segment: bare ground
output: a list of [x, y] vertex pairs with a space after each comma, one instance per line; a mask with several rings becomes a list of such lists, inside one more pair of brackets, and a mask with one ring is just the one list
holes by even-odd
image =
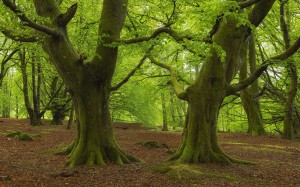
[[[169, 157], [170, 153], [166, 147], [156, 148], [150, 148], [139, 144], [140, 142], [153, 141], [166, 145], [170, 148], [177, 148], [180, 142], [181, 133], [177, 132], [160, 132], [156, 130], [144, 128], [136, 124], [132, 124], [118, 123], [114, 124], [116, 136], [119, 145], [127, 152], [143, 159], [145, 163], [136, 163], [123, 166], [110, 165], [103, 167], [90, 167], [82, 166], [71, 169], [65, 168], [64, 165], [67, 160], [67, 156], [54, 155], [57, 148], [65, 146], [72, 142], [76, 132], [76, 127], [69, 131], [63, 126], [55, 126], [45, 125], [38, 127], [30, 127], [27, 120], [1, 119], [0, 128], [0, 186], [96, 186], [189, 186], [300, 186], [300, 142], [284, 140], [278, 137], [270, 136], [259, 137], [247, 135], [243, 133], [220, 133], [219, 138], [220, 144], [225, 152], [235, 158], [247, 160], [257, 163], [256, 165], [242, 165], [234, 164], [230, 165], [214, 164], [202, 164], [191, 166], [197, 168], [200, 174], [196, 176], [188, 173], [183, 177], [158, 172], [153, 170], [157, 165], [161, 164], [163, 160]], [[15, 138], [4, 137], [8, 130], [18, 130], [30, 134], [34, 136], [34, 141], [21, 141]]]

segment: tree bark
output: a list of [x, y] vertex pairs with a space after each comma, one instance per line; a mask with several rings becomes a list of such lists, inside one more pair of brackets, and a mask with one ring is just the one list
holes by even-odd
[[168, 126], [167, 113], [166, 104], [165, 97], [164, 93], [161, 93], [162, 108], [163, 120], [163, 124], [162, 131], [168, 131]]
[[[137, 161], [138, 159], [124, 153], [117, 145], [114, 137], [109, 109], [109, 103], [108, 99], [110, 93], [112, 76], [113, 76], [117, 60], [118, 52], [118, 47], [114, 46], [110, 46], [111, 43], [118, 40], [126, 17], [127, 0], [104, 0], [103, 3], [98, 32], [98, 43], [95, 56], [91, 62], [84, 62], [85, 58], [77, 53], [69, 39], [65, 24], [72, 18], [63, 19], [70, 11], [74, 16], [77, 6], [76, 4], [70, 7], [66, 13], [62, 15], [54, 0], [49, 1], [35, 0], [35, 4], [38, 15], [45, 17], [49, 17], [52, 21], [52, 28], [48, 29], [51, 33], [46, 36], [43, 45], [44, 50], [48, 55], [70, 91], [73, 99], [74, 106], [77, 116], [78, 130], [77, 137], [72, 146], [72, 150], [70, 154], [69, 165], [71, 167], [82, 164], [95, 165], [103, 165], [110, 161], [119, 164], [127, 163], [131, 161]], [[52, 33], [60, 33], [58, 37], [54, 34], [50, 34]], [[46, 12], [41, 10], [47, 10]]]
[[79, 86], [80, 91], [74, 93], [75, 100], [74, 105], [78, 112], [78, 140], [70, 156], [70, 166], [81, 165], [79, 164], [98, 165], [104, 165], [108, 160], [121, 165], [124, 163], [128, 163], [135, 160], [134, 157], [129, 156], [122, 151], [116, 143], [114, 136], [109, 108], [110, 83], [106, 82], [100, 85], [96, 84], [87, 76], [83, 84]]
[[[215, 47], [211, 47], [210, 51], [210, 55], [203, 65], [195, 81], [186, 91], [189, 108], [182, 140], [178, 150], [170, 159], [171, 160], [182, 163], [197, 163], [202, 162], [207, 163], [214, 162], [229, 163], [233, 162], [244, 163], [246, 162], [236, 160], [226, 155], [219, 147], [217, 137], [217, 124], [220, 107], [224, 99], [230, 91], [228, 87], [242, 64], [242, 59], [240, 52], [241, 48], [249, 34], [249, 29], [245, 26], [238, 26], [238, 19], [227, 17], [226, 21], [221, 21], [216, 32], [212, 38], [213, 42], [222, 48], [225, 52], [225, 59], [223, 60]], [[250, 22], [257, 27], [270, 10], [275, 1], [273, 0], [263, 0], [256, 4], [250, 13], [249, 18]]]
[[26, 54], [25, 50], [22, 50], [20, 53], [21, 70], [23, 83], [22, 91], [23, 93], [25, 105], [27, 112], [29, 116], [30, 122], [31, 125], [34, 126], [40, 125], [41, 121], [41, 120], [38, 114], [37, 116], [30, 102], [29, 95], [28, 80], [27, 71]]
[[[294, 102], [297, 94], [298, 86], [298, 78], [297, 69], [293, 61], [288, 61], [288, 64], [286, 68], [288, 73], [287, 76], [290, 80], [290, 86], [288, 91], [287, 100], [285, 105], [284, 126], [283, 134], [283, 138], [288, 139], [293, 139], [294, 137], [294, 126], [299, 125], [299, 119], [296, 115], [295, 107], [294, 106]], [[280, 4], [280, 18], [281, 28], [283, 36], [285, 47], [285, 49], [287, 49], [291, 46], [290, 41], [288, 26], [289, 23], [286, 22], [286, 17], [290, 15], [286, 15], [285, 10], [289, 6], [286, 6], [288, 1], [281, 1]]]
[[[263, 122], [261, 113], [260, 108], [259, 98], [255, 98], [255, 94], [259, 92], [258, 82], [257, 80], [248, 88], [244, 89], [240, 91], [240, 96], [242, 103], [242, 105], [246, 113], [248, 122], [248, 128], [247, 132], [248, 134], [257, 135], [265, 135], [266, 133], [263, 126]], [[250, 70], [251, 74], [255, 72], [256, 70], [256, 63], [255, 42], [254, 37], [252, 34], [249, 39], [249, 61]], [[247, 70], [248, 65], [247, 60], [247, 52], [245, 51], [245, 58], [243, 59], [244, 63], [241, 68], [240, 71], [240, 81], [241, 81], [247, 78], [248, 71]], [[245, 50], [247, 50], [248, 48], [247, 46]]]

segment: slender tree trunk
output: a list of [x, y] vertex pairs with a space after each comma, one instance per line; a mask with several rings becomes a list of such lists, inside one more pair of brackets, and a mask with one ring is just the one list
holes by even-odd
[[[265, 135], [266, 133], [263, 126], [263, 122], [261, 113], [260, 108], [259, 98], [255, 98], [255, 94], [259, 92], [258, 81], [256, 80], [250, 87], [240, 91], [240, 96], [242, 103], [242, 105], [247, 115], [248, 124], [248, 128], [247, 132], [248, 134], [257, 135]], [[249, 62], [250, 70], [251, 74], [255, 72], [256, 68], [256, 60], [255, 45], [255, 41], [253, 35], [251, 35], [249, 41]], [[240, 70], [240, 81], [241, 81], [247, 78], [248, 71], [247, 70], [247, 54], [246, 49], [247, 51], [248, 47], [245, 47], [244, 55], [245, 55], [244, 59], [243, 60], [244, 62]]]
[[[289, 61], [287, 67], [286, 67], [288, 74], [289, 75], [287, 75], [290, 80], [290, 87], [288, 92], [287, 99], [285, 106], [284, 126], [283, 137], [284, 138], [289, 139], [293, 139], [294, 137], [294, 131], [293, 129], [295, 125], [296, 124], [300, 122], [296, 120], [300, 120], [296, 117], [296, 112], [294, 109], [294, 102], [297, 94], [298, 84], [298, 78], [297, 69], [293, 61]], [[289, 7], [285, 5], [288, 5], [288, 1], [281, 1], [280, 4], [280, 17], [281, 29], [283, 33], [283, 37], [285, 45], [285, 49], [287, 49], [291, 46], [290, 41], [289, 30], [288, 26], [290, 24], [286, 22], [286, 19], [289, 15], [286, 14], [285, 11]]]
[[168, 131], [168, 127], [167, 112], [165, 98], [165, 96], [162, 92], [161, 96], [162, 106], [163, 120], [163, 124], [162, 131]]
[[25, 50], [21, 51], [20, 54], [21, 70], [23, 82], [23, 88], [22, 90], [24, 98], [25, 105], [27, 112], [29, 116], [30, 122], [31, 125], [35, 126], [40, 124], [38, 119], [37, 119], [33, 109], [30, 103], [29, 95], [28, 82], [27, 70], [27, 65], [25, 60], [26, 55]]
[[288, 71], [288, 77], [290, 78], [291, 82], [290, 88], [288, 92], [287, 102], [286, 103], [285, 107], [284, 126], [283, 137], [287, 139], [293, 139], [294, 137], [294, 125], [297, 123], [299, 123], [299, 118], [296, 118], [295, 113], [296, 115], [294, 108], [294, 101], [297, 93], [298, 79], [296, 66], [292, 63], [294, 62], [290, 62], [287, 67]]
[[[172, 107], [170, 109], [172, 121], [172, 126], [174, 131], [176, 128], [176, 124], [175, 113], [175, 109], [176, 108]], [[170, 105], [173, 106], [174, 106], [174, 105], [173, 94], [174, 96], [173, 92], [170, 92]]]
[[17, 120], [19, 117], [19, 101], [18, 96], [14, 97], [16, 98], [16, 115], [15, 116]]
[[5, 118], [10, 118], [10, 101], [11, 93], [8, 89], [8, 84], [7, 82], [2, 86], [3, 88], [3, 90], [6, 97], [5, 102], [3, 102], [2, 117]]

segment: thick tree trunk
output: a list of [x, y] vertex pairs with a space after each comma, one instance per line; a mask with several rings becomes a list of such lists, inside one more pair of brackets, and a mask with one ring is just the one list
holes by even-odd
[[[188, 115], [187, 115], [181, 144], [178, 150], [175, 154], [170, 160], [177, 160], [177, 162], [186, 163], [194, 163], [205, 162], [203, 163], [217, 162], [230, 163], [231, 159], [223, 153], [219, 147], [217, 139], [217, 123], [219, 111], [221, 105], [226, 94], [224, 90], [224, 82], [220, 78], [222, 77], [213, 76], [209, 77], [203, 76], [198, 83], [191, 86], [187, 91], [189, 100], [188, 105], [189, 103]], [[203, 75], [204, 71], [202, 71], [199, 75]]]
[[116, 143], [111, 123], [111, 118], [109, 110], [109, 102], [108, 100], [110, 92], [110, 87], [108, 83], [104, 83], [100, 85], [94, 83], [87, 79], [81, 87], [79, 87], [78, 92], [74, 92], [74, 98], [75, 96], [74, 105], [78, 114], [78, 140], [70, 156], [70, 167], [77, 165], [83, 164], [94, 165], [103, 165], [109, 161], [122, 165], [124, 163], [128, 163], [131, 161], [137, 161], [134, 157], [128, 155], [121, 151], [119, 147]]
[[[187, 88], [186, 92], [189, 108], [183, 135], [182, 141], [179, 148], [175, 154], [170, 160], [174, 160], [181, 163], [196, 163], [203, 162], [208, 163], [212, 162], [231, 163], [231, 162], [246, 163], [246, 162], [233, 159], [226, 155], [219, 147], [217, 139], [217, 123], [220, 107], [225, 97], [230, 93], [230, 84], [243, 63], [241, 53], [240, 55], [241, 49], [249, 35], [249, 28], [242, 26], [238, 26], [238, 20], [227, 17], [226, 22], [222, 21], [219, 23], [217, 31], [212, 38], [214, 43], [221, 47], [225, 52], [225, 59], [222, 59], [220, 53], [215, 47], [211, 47], [210, 51], [210, 55], [203, 65], [195, 81], [191, 86]], [[263, 20], [275, 1], [273, 0], [263, 0], [256, 4], [249, 15], [249, 19], [252, 24], [256, 26]]]
[[68, 122], [67, 127], [68, 131], [69, 130], [71, 129], [74, 122], [74, 112], [75, 114], [74, 104], [72, 104], [71, 108]]

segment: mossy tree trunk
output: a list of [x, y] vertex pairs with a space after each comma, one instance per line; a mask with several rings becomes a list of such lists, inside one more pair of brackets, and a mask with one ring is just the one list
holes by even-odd
[[102, 3], [102, 9], [98, 31], [98, 43], [95, 52], [94, 58], [89, 62], [86, 61], [87, 58], [77, 52], [74, 47], [68, 36], [67, 25], [75, 15], [77, 8], [77, 4], [72, 5], [64, 14], [60, 9], [60, 3], [56, 0], [34, 0], [36, 12], [39, 16], [47, 18], [48, 21], [46, 25], [41, 25], [29, 19], [13, 1], [9, 0], [2, 0], [2, 2], [14, 12], [18, 16], [21, 21], [26, 23], [28, 27], [35, 29], [38, 36], [22, 36], [14, 37], [11, 30], [5, 30], [5, 34], [16, 40], [35, 42], [39, 39], [45, 51], [71, 93], [78, 121], [78, 134], [76, 139], [72, 145], [70, 156], [69, 165], [74, 166], [82, 164], [97, 165], [103, 165], [109, 161], [119, 164], [127, 163], [131, 161], [137, 161], [137, 159], [124, 153], [116, 144], [111, 123], [108, 98], [110, 93], [112, 76], [113, 76], [117, 60], [118, 52], [118, 47], [114, 45], [109, 45], [120, 39], [120, 33], [124, 24], [127, 8], [128, 0], [104, 0]]
[[[248, 128], [247, 132], [248, 134], [257, 135], [265, 135], [266, 133], [264, 129], [263, 124], [262, 115], [260, 109], [259, 97], [254, 96], [259, 93], [259, 89], [258, 84], [258, 80], [255, 80], [249, 88], [246, 88], [240, 91], [240, 96], [242, 103], [242, 105], [246, 113], [248, 122]], [[252, 74], [255, 72], [256, 68], [256, 61], [255, 42], [254, 37], [252, 34], [249, 39], [249, 47], [246, 47], [245, 46], [245, 57], [243, 58], [244, 62], [240, 70], [240, 82], [248, 77], [248, 63], [250, 67], [250, 73]], [[246, 50], [249, 48], [249, 52], [248, 61], [247, 60], [247, 52]]]
[[78, 140], [70, 156], [70, 165], [88, 164], [91, 165], [97, 164], [98, 165], [102, 165], [109, 161], [114, 162], [118, 164], [129, 163], [133, 157], [129, 157], [122, 151], [119, 148], [115, 141], [113, 130], [111, 123], [111, 118], [109, 110], [109, 103], [108, 99], [110, 94], [110, 81], [105, 81], [100, 85], [92, 81], [88, 74], [85, 78], [84, 76], [78, 92], [74, 92], [75, 102], [75, 106], [78, 112]]
[[[220, 107], [225, 97], [245, 87], [249, 79], [234, 85], [229, 85], [243, 63], [242, 58], [241, 50], [247, 41], [249, 34], [249, 29], [244, 26], [238, 26], [238, 21], [233, 18], [227, 18], [226, 22], [221, 20], [217, 31], [212, 38], [213, 42], [221, 47], [226, 52], [225, 60], [222, 59], [214, 46], [210, 50], [210, 56], [203, 65], [194, 83], [183, 92], [177, 91], [179, 98], [184, 98], [188, 101], [189, 107], [188, 113], [181, 143], [179, 148], [175, 154], [169, 160], [184, 163], [197, 163], [201, 162], [208, 163], [214, 162], [229, 163], [233, 162], [244, 163], [228, 156], [219, 148], [217, 137], [217, 124]], [[263, 0], [256, 4], [249, 15], [249, 21], [257, 27], [267, 14], [275, 1], [273, 0]], [[263, 72], [261, 72], [251, 78], [256, 78]], [[179, 89], [174, 83], [175, 91]]]
[[[294, 104], [297, 93], [298, 87], [298, 78], [297, 69], [292, 59], [288, 63], [286, 67], [287, 71], [287, 75], [289, 79], [290, 83], [285, 106], [284, 125], [283, 138], [289, 139], [293, 139], [295, 134], [294, 133], [294, 127], [298, 124], [299, 126], [299, 118], [295, 115], [297, 115]], [[288, 31], [289, 23], [285, 20], [290, 20], [286, 17], [291, 16], [286, 13], [288, 6], [286, 6], [288, 2], [289, 1], [280, 1], [280, 24], [283, 36], [285, 47], [285, 49], [287, 49], [291, 46], [290, 42], [289, 29]]]

